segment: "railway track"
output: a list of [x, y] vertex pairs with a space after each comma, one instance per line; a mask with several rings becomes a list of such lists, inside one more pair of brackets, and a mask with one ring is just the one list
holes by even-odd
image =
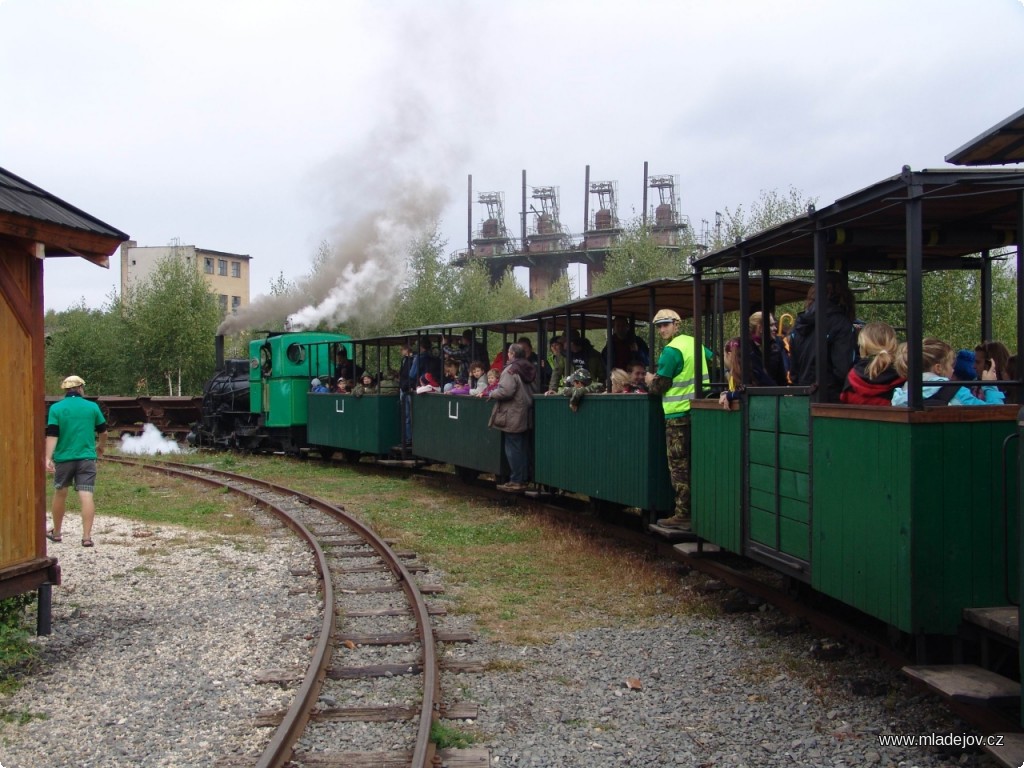
[[[305, 669], [277, 669], [261, 672], [260, 681], [294, 689], [292, 704], [284, 711], [260, 713], [256, 725], [275, 729], [262, 754], [255, 761], [218, 763], [223, 766], [254, 765], [264, 768], [287, 766], [410, 766], [417, 768], [440, 764], [430, 730], [442, 713], [437, 642], [470, 641], [465, 633], [435, 633], [430, 614], [442, 612], [429, 607], [423, 595], [443, 591], [439, 585], [419, 584], [414, 575], [427, 569], [409, 561], [410, 553], [397, 553], [373, 531], [334, 504], [279, 485], [223, 471], [163, 461], [154, 463], [110, 458], [106, 460], [228, 489], [271, 513], [308, 545], [316, 568], [292, 573], [298, 577], [316, 575], [324, 609], [313, 653]], [[376, 688], [369, 698], [401, 699], [401, 703], [342, 705], [351, 701], [354, 680]]]

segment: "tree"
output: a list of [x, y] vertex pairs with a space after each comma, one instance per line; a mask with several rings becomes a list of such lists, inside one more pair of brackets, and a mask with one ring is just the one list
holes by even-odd
[[603, 293], [661, 277], [678, 277], [687, 265], [691, 249], [687, 243], [678, 247], [666, 247], [658, 244], [652, 236], [651, 228], [644, 226], [641, 218], [637, 218], [627, 225], [606, 258], [604, 271], [594, 280], [594, 292]]
[[222, 316], [217, 300], [202, 275], [180, 255], [176, 252], [161, 261], [148, 281], [137, 286], [132, 286], [122, 300], [124, 321], [133, 349], [138, 375], [148, 381], [150, 387], [157, 387], [156, 382], [166, 382], [168, 394], [199, 393], [214, 367], [213, 338]]
[[79, 305], [58, 313], [46, 313], [47, 343], [45, 357], [46, 391], [51, 394], [60, 393], [59, 382], [69, 374], [80, 375], [87, 383], [88, 390], [93, 394], [124, 395], [136, 394], [131, 369], [126, 335], [121, 325], [119, 315], [110, 308], [95, 310], [87, 308], [83, 299]]

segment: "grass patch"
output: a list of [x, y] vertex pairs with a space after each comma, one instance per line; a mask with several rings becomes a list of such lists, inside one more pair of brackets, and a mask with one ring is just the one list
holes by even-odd
[[[616, 541], [579, 528], [523, 512], [521, 508], [479, 498], [459, 484], [439, 487], [402, 471], [380, 471], [367, 465], [334, 465], [276, 457], [197, 452], [173, 459], [241, 473], [295, 488], [344, 507], [397, 544], [397, 549], [409, 549], [446, 572], [445, 583], [456, 612], [474, 615], [481, 630], [498, 640], [523, 644], [542, 643], [563, 632], [597, 626], [642, 625], [668, 614], [704, 616], [711, 610], [705, 598], [683, 590], [674, 565], [648, 558]], [[230, 535], [232, 524], [252, 533], [254, 525], [240, 507], [234, 518], [225, 519], [224, 496], [208, 502], [211, 492], [196, 485], [126, 467], [104, 465], [97, 491], [98, 514], [122, 514], [155, 522], [174, 522]], [[156, 503], [150, 495], [146, 510], [131, 502], [147, 496], [134, 491], [146, 482], [175, 492]]]
[[48, 720], [48, 715], [44, 713], [36, 713], [26, 710], [14, 711], [16, 710], [0, 710], [0, 722], [21, 725], [25, 725], [35, 719], [42, 720]]
[[29, 630], [26, 617], [26, 607], [35, 603], [35, 593], [28, 593], [0, 600], [0, 694], [14, 693], [20, 686], [18, 674], [32, 665], [38, 654], [36, 647], [29, 642]]
[[431, 727], [430, 739], [440, 749], [465, 749], [477, 742], [478, 736], [474, 733], [463, 730], [440, 721], [434, 721]]

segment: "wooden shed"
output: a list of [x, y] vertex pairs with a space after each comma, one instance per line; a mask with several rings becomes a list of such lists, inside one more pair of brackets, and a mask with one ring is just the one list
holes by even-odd
[[[0, 461], [0, 599], [20, 594], [61, 581], [58, 560], [46, 554], [46, 509], [44, 365], [44, 330], [43, 277], [45, 260], [54, 257], [80, 257], [107, 268], [110, 256], [128, 236], [0, 167], [0, 358], [8, 363], [0, 382], [0, 419], [2, 442]], [[40, 591], [40, 627], [45, 631], [42, 617], [49, 614], [48, 589]]]

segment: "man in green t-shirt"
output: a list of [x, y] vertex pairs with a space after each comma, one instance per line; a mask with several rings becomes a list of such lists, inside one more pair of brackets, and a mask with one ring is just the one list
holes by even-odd
[[61, 532], [69, 486], [74, 484], [80, 499], [82, 511], [82, 546], [93, 547], [91, 534], [95, 513], [94, 494], [97, 458], [103, 454], [107, 435], [107, 423], [98, 405], [84, 398], [84, 382], [79, 376], [69, 376], [61, 383], [66, 397], [52, 406], [49, 411], [46, 430], [46, 471], [54, 473], [54, 493], [52, 509], [53, 525], [46, 537], [54, 542], [62, 542]]

